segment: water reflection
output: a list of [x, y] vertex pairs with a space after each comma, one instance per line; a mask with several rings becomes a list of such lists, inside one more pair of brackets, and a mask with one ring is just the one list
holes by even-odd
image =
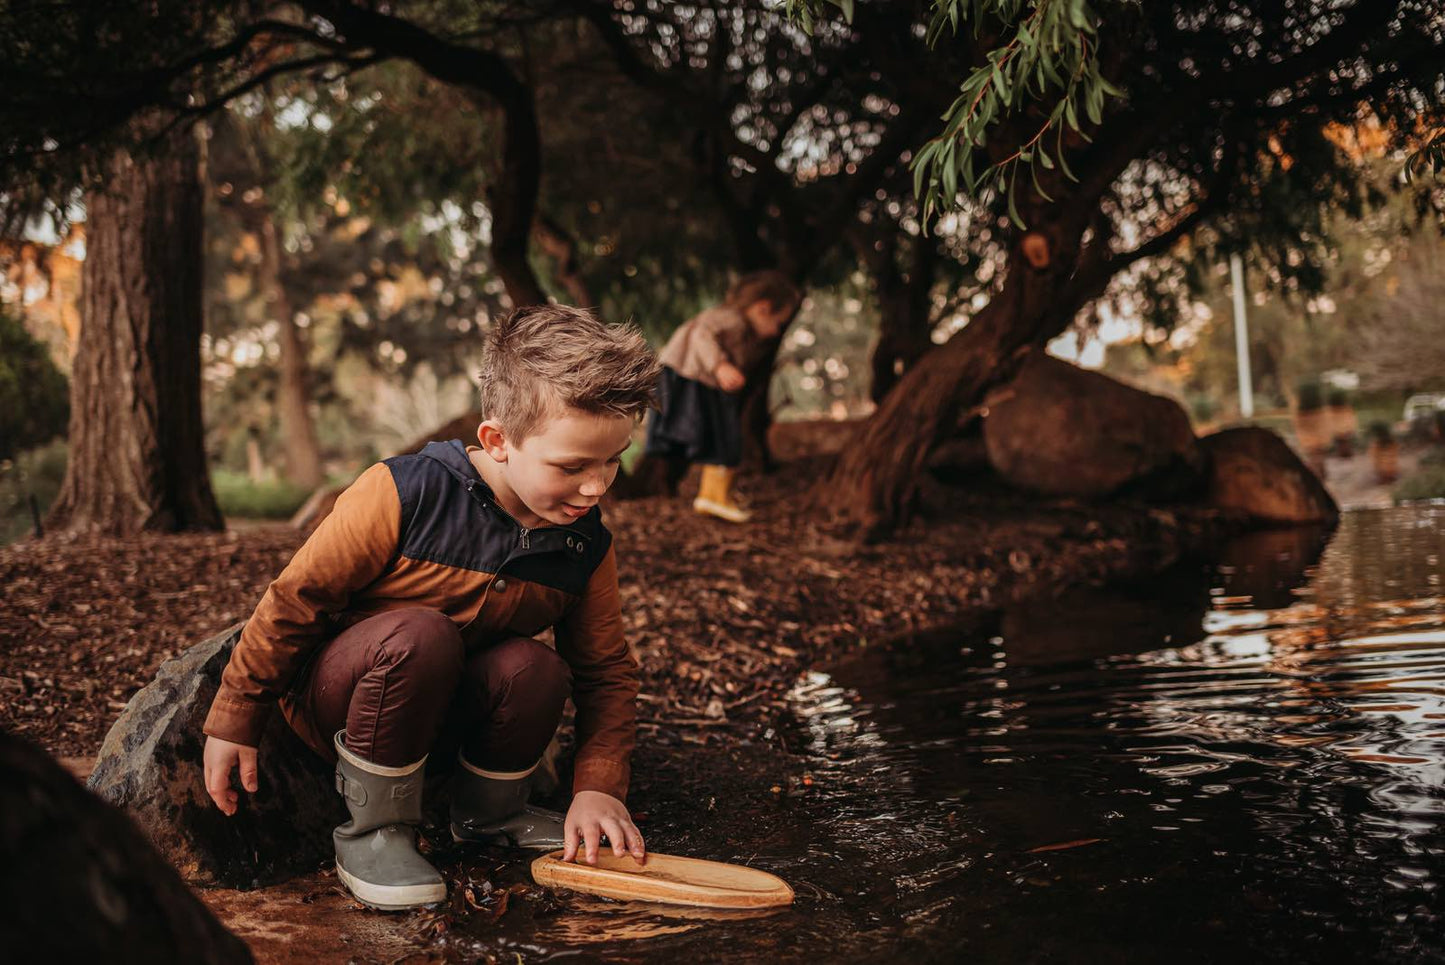
[[[865, 653], [798, 687], [809, 750], [849, 801], [884, 798], [892, 806], [871, 819], [864, 808], [850, 819], [850, 832], [908, 823], [894, 856], [901, 868], [903, 919], [943, 957], [945, 940], [988, 954], [1141, 960], [1249, 953], [1294, 959], [1445, 958], [1433, 897], [1445, 841], [1445, 601], [1439, 593], [1445, 514], [1438, 506], [1350, 514], [1322, 556], [1324, 533], [1295, 530], [1255, 534], [1226, 548], [1220, 560], [1135, 586], [1082, 591], [1013, 608], [989, 624], [904, 640]], [[1064, 930], [1113, 935], [1086, 953], [1039, 926], [1046, 922]]]
[[527, 910], [486, 945], [533, 960], [593, 954], [617, 961], [899, 961], [1422, 961], [1445, 960], [1445, 931], [1435, 898], [1445, 853], [1445, 599], [1439, 582], [1445, 549], [1445, 508], [1348, 513], [1334, 536], [1300, 530], [1252, 534], [1209, 563], [1183, 567], [1137, 586], [1086, 590], [1018, 606], [956, 629], [864, 648], [833, 666], [806, 674], [789, 695], [796, 720], [771, 743], [738, 760], [736, 776], [703, 790], [706, 807], [674, 799], [667, 812], [687, 816], [648, 833], [663, 850], [755, 864], [786, 877], [798, 892], [795, 907], [752, 920], [697, 918], [663, 908], [571, 899], [562, 907]]

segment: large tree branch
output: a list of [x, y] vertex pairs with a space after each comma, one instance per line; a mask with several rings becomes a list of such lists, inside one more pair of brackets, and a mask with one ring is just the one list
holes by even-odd
[[339, 0], [302, 0], [303, 6], [334, 24], [349, 41], [410, 60], [436, 80], [493, 100], [503, 111], [505, 131], [501, 178], [488, 190], [488, 205], [493, 218], [492, 257], [515, 306], [545, 302], [545, 295], [527, 258], [540, 185], [542, 160], [540, 133], [531, 89], [520, 81], [505, 59], [494, 51], [451, 42], [403, 18]]
[[[348, 75], [386, 59], [378, 53], [353, 57], [322, 55], [277, 63], [203, 102], [179, 106], [175, 117], [161, 132], [166, 133], [186, 121], [209, 115], [223, 108], [233, 100], [265, 85], [279, 76], [322, 67], [344, 66]], [[337, 79], [330, 76], [327, 80]]]
[[303, 25], [277, 19], [261, 19], [248, 24], [225, 43], [204, 49], [174, 62], [140, 72], [129, 86], [134, 89], [160, 90], [199, 67], [224, 63], [244, 54], [261, 37], [281, 37], [340, 53], [349, 49], [343, 42], [316, 33]]
[[564, 6], [578, 13], [583, 19], [592, 24], [605, 44], [612, 53], [616, 64], [625, 76], [641, 87], [664, 95], [694, 99], [704, 99], [705, 95], [687, 82], [686, 75], [660, 67], [642, 57], [622, 27], [612, 16], [614, 9], [610, 0], [564, 0]]
[[[1066, 298], [1073, 299], [1082, 304], [1101, 294], [1112, 279], [1137, 261], [1167, 253], [1180, 239], [1190, 234], [1208, 219], [1222, 211], [1231, 195], [1230, 185], [1238, 175], [1239, 160], [1242, 155], [1238, 138], [1231, 138], [1213, 175], [1197, 194], [1189, 209], [1179, 215], [1170, 226], [1128, 251], [1109, 254], [1108, 238], [1113, 232], [1102, 232], [1084, 253], [1079, 269], [1071, 280]], [[1101, 209], [1099, 217], [1107, 217]]]
[[930, 110], [904, 107], [874, 149], [837, 188], [829, 204], [814, 221], [803, 261], [808, 267], [821, 256], [856, 217], [859, 205], [883, 180], [888, 169], [900, 163], [903, 152], [916, 143], [924, 127], [934, 116]]
[[411, 60], [433, 77], [441, 82], [482, 92], [507, 105], [519, 99], [530, 100], [530, 95], [504, 59], [493, 51], [451, 42], [406, 19], [338, 0], [302, 0], [303, 6], [334, 24], [352, 45], [369, 47]]
[[1341, 108], [1355, 108], [1362, 104], [1373, 104], [1398, 84], [1409, 81], [1417, 68], [1438, 68], [1445, 58], [1445, 51], [1438, 45], [1422, 41], [1405, 52], [1396, 53], [1396, 67], [1391, 70], [1377, 70], [1367, 83], [1336, 90], [1323, 90], [1312, 92], [1276, 105], [1265, 107], [1255, 112], [1261, 118], [1286, 119], [1317, 111]]
[[1238, 69], [1206, 72], [1201, 76], [1199, 87], [1215, 95], [1246, 95], [1263, 102], [1270, 93], [1290, 86], [1337, 65], [1346, 56], [1363, 53], [1372, 36], [1400, 15], [1404, 0], [1361, 0], [1343, 15], [1343, 21], [1319, 40], [1293, 56], [1274, 62], [1265, 62]]

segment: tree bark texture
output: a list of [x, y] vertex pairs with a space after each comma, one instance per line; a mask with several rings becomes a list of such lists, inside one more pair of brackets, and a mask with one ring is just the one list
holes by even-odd
[[156, 158], [138, 158], [122, 152], [112, 160], [105, 188], [87, 195], [87, 254], [82, 271], [81, 328], [71, 385], [70, 457], [62, 490], [51, 516], [52, 527], [126, 535], [144, 531], [214, 530], [224, 525], [209, 482], [203, 435], [199, 342], [202, 329], [202, 194], [196, 142], [189, 131], [176, 133]]
[[901, 378], [863, 428], [856, 444], [844, 449], [830, 477], [830, 504], [867, 539], [881, 537], [908, 520], [916, 509], [917, 483], [930, 451], [972, 417], [989, 387], [1010, 379], [1029, 350], [1037, 350], [1067, 327], [1080, 307], [1097, 292], [1085, 292], [1072, 283], [1087, 212], [1055, 212], [1056, 223], [1046, 233], [1052, 240], [1049, 264], [1035, 269], [1016, 243], [1010, 257], [1004, 288], [948, 342], [923, 356]]
[[746, 380], [740, 404], [743, 449], [742, 468], [752, 471], [771, 472], [777, 467], [768, 442], [769, 429], [772, 421], [772, 411], [769, 400], [772, 376], [782, 339], [781, 335], [762, 343], [743, 369]]
[[296, 323], [294, 312], [283, 285], [281, 269], [282, 251], [272, 211], [267, 203], [257, 214], [266, 302], [279, 327], [280, 366], [277, 398], [281, 432], [286, 456], [287, 477], [291, 482], [313, 489], [323, 483], [324, 475], [315, 424], [311, 416], [306, 342]]
[[245, 943], [225, 927], [185, 883], [126, 813], [85, 790], [41, 748], [0, 732], [0, 858], [6, 871], [0, 880], [0, 957], [13, 962], [189, 962], [213, 965], [243, 965], [254, 960]]
[[914, 238], [906, 253], [909, 263], [906, 270], [900, 267], [896, 247], [903, 233], [899, 232], [880, 241], [882, 248], [868, 247], [862, 252], [873, 276], [879, 311], [879, 337], [871, 358], [872, 379], [869, 393], [875, 403], [881, 402], [903, 374], [931, 347], [932, 318], [930, 296], [936, 272], [937, 255], [928, 238]]
[[553, 279], [565, 289], [574, 306], [582, 308], [593, 308], [598, 304], [590, 292], [582, 275], [575, 240], [561, 225], [544, 215], [539, 214], [534, 221], [533, 234], [540, 248], [553, 262]]

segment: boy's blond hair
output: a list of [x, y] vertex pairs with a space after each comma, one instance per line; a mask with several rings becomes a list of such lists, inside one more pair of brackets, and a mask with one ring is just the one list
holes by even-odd
[[520, 443], [550, 418], [569, 408], [597, 414], [608, 413], [638, 418], [653, 404], [660, 368], [653, 350], [634, 325], [607, 325], [588, 310], [549, 304], [516, 309], [494, 326], [486, 335], [480, 378], [481, 417], [499, 422], [514, 443]]

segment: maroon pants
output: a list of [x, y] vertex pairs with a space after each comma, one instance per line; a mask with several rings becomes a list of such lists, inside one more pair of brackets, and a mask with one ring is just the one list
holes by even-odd
[[[458, 627], [439, 611], [406, 608], [370, 617], [348, 628], [323, 647], [293, 691], [296, 714], [325, 740], [344, 728], [346, 747], [363, 758], [388, 767], [412, 763], [435, 749], [451, 755], [458, 746], [468, 761], [487, 770], [519, 771], [535, 764], [552, 738], [570, 690], [570, 669], [554, 650], [532, 638], [510, 638], [466, 654]], [[331, 758], [335, 753], [330, 746], [313, 748]]]

